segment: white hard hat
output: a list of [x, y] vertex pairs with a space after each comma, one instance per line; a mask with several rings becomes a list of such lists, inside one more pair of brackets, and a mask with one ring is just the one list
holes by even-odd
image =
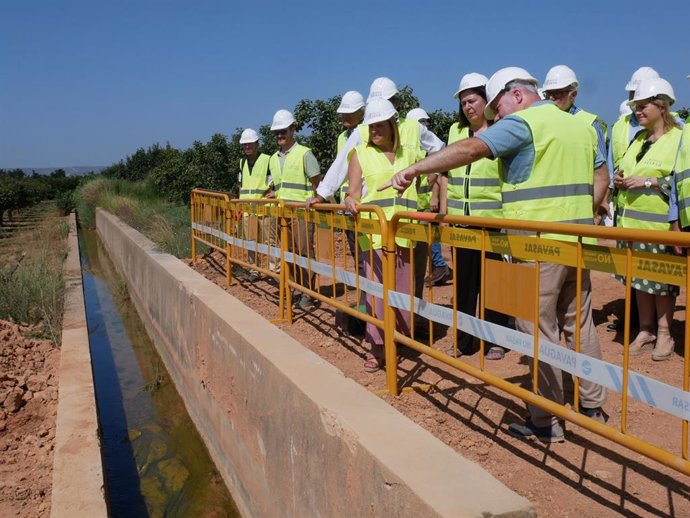
[[270, 130], [272, 131], [281, 130], [287, 128], [295, 123], [295, 119], [292, 113], [287, 110], [282, 109], [277, 111], [274, 115]]
[[369, 94], [367, 101], [368, 102], [374, 99], [380, 98], [388, 100], [399, 92], [394, 82], [390, 79], [386, 77], [378, 77], [371, 84]]
[[340, 104], [336, 113], [347, 114], [356, 112], [361, 109], [365, 107], [365, 102], [363, 96], [359, 92], [355, 91], [347, 91], [343, 96]]
[[622, 117], [632, 113], [632, 110], [626, 99], [625, 101], [624, 101], [620, 104], [619, 111], [619, 115]]
[[488, 81], [486, 85], [487, 103], [484, 111], [486, 119], [494, 119], [494, 113], [490, 106], [495, 99], [505, 88], [507, 84], [515, 80], [522, 80], [532, 83], [535, 87], [539, 82], [524, 69], [519, 67], [506, 67], [495, 72]]
[[665, 97], [669, 101], [671, 105], [675, 102], [675, 95], [671, 84], [667, 81], [661, 78], [644, 79], [637, 87], [634, 96], [628, 103], [632, 108], [636, 101], [658, 97]]
[[242, 133], [240, 137], [239, 143], [244, 144], [258, 142], [259, 136], [255, 130], [250, 128], [246, 128]]
[[426, 111], [424, 109], [420, 108], [414, 108], [408, 112], [406, 118], [409, 119], [417, 121], [430, 118]]
[[643, 80], [648, 79], [655, 79], [660, 77], [659, 75], [653, 68], [644, 66], [637, 69], [632, 75], [629, 81], [626, 86], [626, 91], [630, 91], [634, 92]]
[[575, 72], [566, 65], [558, 65], [551, 68], [547, 74], [542, 87], [542, 91], [557, 90], [571, 86], [576, 89], [580, 86], [576, 76]]
[[364, 124], [370, 125], [374, 123], [388, 120], [397, 115], [397, 111], [391, 102], [386, 99], [373, 99], [367, 103], [365, 111]]
[[478, 73], [468, 73], [463, 76], [460, 81], [459, 87], [455, 94], [454, 93], [454, 98], [459, 98], [460, 95], [464, 90], [486, 86], [487, 81], [488, 83], [488, 78], [482, 74]]

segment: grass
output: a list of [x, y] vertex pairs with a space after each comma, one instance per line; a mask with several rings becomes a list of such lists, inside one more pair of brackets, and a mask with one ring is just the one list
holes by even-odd
[[44, 212], [44, 218], [30, 228], [17, 232], [0, 242], [0, 319], [9, 320], [23, 324], [36, 326], [32, 336], [50, 339], [56, 346], [60, 344], [64, 299], [64, 286], [62, 274], [62, 266], [68, 252], [66, 238], [69, 232], [69, 224], [59, 217], [53, 204], [52, 210]]
[[184, 205], [171, 203], [161, 198], [157, 192], [147, 182], [132, 182], [118, 179], [98, 178], [80, 187], [76, 193], [76, 204], [81, 224], [90, 227], [95, 226], [95, 208], [100, 207], [116, 215], [126, 223], [152, 240], [159, 249], [180, 258], [191, 258], [190, 225], [189, 209]]

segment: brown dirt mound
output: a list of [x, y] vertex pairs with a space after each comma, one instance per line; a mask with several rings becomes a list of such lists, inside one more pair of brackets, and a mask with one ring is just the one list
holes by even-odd
[[57, 371], [60, 356], [59, 351], [49, 340], [29, 338], [32, 328], [0, 320], [0, 516], [5, 517], [13, 516], [30, 518], [47, 517], [50, 513], [53, 456], [58, 389]]

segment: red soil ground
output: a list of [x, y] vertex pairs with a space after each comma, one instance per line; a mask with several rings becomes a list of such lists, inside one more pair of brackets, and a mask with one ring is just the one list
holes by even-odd
[[48, 340], [26, 338], [32, 330], [6, 321], [0, 321], [0, 517], [42, 518], [50, 515], [53, 455], [58, 391], [57, 372], [60, 357], [59, 350]]

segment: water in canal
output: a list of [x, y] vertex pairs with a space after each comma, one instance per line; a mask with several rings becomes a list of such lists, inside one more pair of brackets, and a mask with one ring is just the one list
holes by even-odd
[[89, 336], [94, 368], [95, 384], [102, 438], [102, 452], [111, 518], [240, 517], [239, 513], [197, 432], [133, 305], [128, 299], [126, 287], [116, 271], [96, 233], [87, 229], [80, 229], [80, 250]]

